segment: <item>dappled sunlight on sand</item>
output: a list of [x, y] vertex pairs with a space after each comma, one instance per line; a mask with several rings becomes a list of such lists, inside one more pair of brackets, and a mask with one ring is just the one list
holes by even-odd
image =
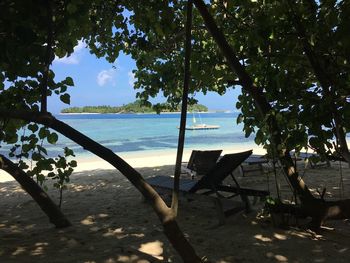
[[265, 242], [272, 242], [272, 239], [271, 238], [262, 236], [261, 234], [258, 234], [253, 237], [256, 238], [258, 240]]
[[161, 260], [163, 260], [163, 257], [161, 256], [163, 252], [163, 243], [157, 240], [157, 241], [150, 242], [142, 244], [141, 245], [139, 249], [139, 251], [149, 254]]
[[271, 253], [273, 252], [269, 252], [266, 254], [267, 258], [274, 259], [278, 262], [287, 262], [288, 260], [288, 258], [282, 255]]
[[[59, 262], [89, 262], [93, 263], [134, 262], [182, 262], [163, 233], [162, 227], [152, 208], [146, 203], [141, 201], [140, 194], [127, 179], [114, 170], [95, 170], [72, 174], [72, 183], [64, 193], [63, 213], [72, 221], [73, 226], [65, 229], [55, 229], [33, 200], [14, 182], [0, 183], [0, 262], [52, 263]], [[338, 262], [347, 262], [350, 257], [350, 221], [338, 221], [330, 226], [335, 230], [324, 229], [321, 235], [298, 228], [280, 229], [273, 226], [270, 219], [257, 216], [263, 207], [264, 202], [258, 202], [254, 207], [254, 212], [247, 214], [241, 212], [228, 218], [225, 225], [219, 226], [214, 204], [205, 196], [186, 196], [180, 198], [178, 223], [200, 256], [205, 256], [214, 263], [249, 262], [332, 262], [333, 258], [337, 257]], [[239, 177], [243, 186], [266, 190], [267, 183], [264, 175], [249, 175], [244, 178]], [[150, 167], [136, 169], [144, 176], [173, 175], [174, 166]], [[331, 187], [336, 187], [338, 182], [331, 182], [325, 172], [326, 177], [321, 184], [327, 186], [326, 198], [334, 198], [339, 196], [338, 189], [334, 194]], [[322, 171], [316, 170], [304, 175], [305, 180], [313, 181]], [[293, 194], [287, 186], [282, 185], [282, 195], [288, 197]], [[58, 201], [58, 193], [49, 186], [52, 200]], [[270, 178], [270, 189], [274, 194], [273, 183]], [[315, 189], [320, 189], [320, 185], [315, 185]]]

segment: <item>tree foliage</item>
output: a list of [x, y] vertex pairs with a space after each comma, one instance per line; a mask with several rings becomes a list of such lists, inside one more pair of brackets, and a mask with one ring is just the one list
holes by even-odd
[[[238, 58], [252, 77], [255, 85], [261, 88], [273, 109], [269, 114], [275, 117], [282, 132], [282, 144], [278, 146], [288, 151], [294, 149], [298, 151], [308, 146], [322, 153], [338, 151], [341, 143], [341, 137], [345, 137], [349, 130], [349, 103], [348, 99], [349, 71], [348, 63], [349, 47], [346, 29], [349, 24], [349, 4], [344, 1], [219, 1], [210, 1], [210, 11], [225, 34], [229, 43], [237, 53]], [[183, 75], [184, 6], [187, 1], [163, 1], [146, 3], [131, 2], [124, 5], [129, 14], [123, 21], [127, 24], [117, 33], [123, 43], [122, 50], [136, 59], [137, 68], [134, 73], [137, 80], [135, 87], [141, 89], [137, 96], [143, 100], [147, 100], [160, 92], [167, 97], [169, 102], [178, 103], [181, 97], [181, 82]], [[207, 31], [199, 14], [195, 10], [192, 34], [191, 93], [213, 91], [223, 94], [229, 88], [240, 84], [236, 76], [230, 72], [216, 44]], [[243, 91], [236, 106], [242, 113], [237, 120], [243, 122], [246, 137], [254, 133], [256, 143], [268, 147], [272, 143], [270, 135], [268, 116], [262, 119], [249, 94]], [[324, 85], [317, 71], [317, 66], [322, 69], [328, 84]], [[310, 46], [313, 59], [307, 56], [306, 45]], [[107, 49], [101, 48], [99, 54], [107, 54]], [[108, 43], [113, 42], [107, 36], [104, 40]], [[337, 130], [345, 132], [341, 136]]]
[[[55, 57], [70, 55], [79, 41], [83, 40], [97, 57], [104, 57], [110, 62], [114, 62], [122, 50], [136, 60], [137, 67], [135, 71], [137, 95], [144, 103], [161, 92], [172, 106], [179, 104], [182, 93], [184, 46], [184, 18], [186, 1], [176, 0], [161, 1], [99, 0], [82, 1], [78, 0], [35, 0], [31, 1], [3, 0], [0, 4], [0, 108], [15, 112], [20, 111], [30, 113], [33, 118], [12, 118], [2, 115], [0, 122], [0, 143], [12, 145], [10, 156], [18, 158], [22, 169], [31, 168], [29, 173], [42, 182], [48, 176], [57, 179], [56, 185], [61, 189], [76, 163], [65, 158], [74, 154], [66, 148], [63, 154], [49, 159], [43, 141], [53, 144], [58, 140], [58, 135], [46, 126], [58, 124], [49, 114], [45, 115], [45, 96], [59, 96], [64, 103], [70, 104], [69, 89], [75, 82], [69, 77], [58, 83], [50, 66]], [[350, 128], [348, 119], [350, 115], [349, 96], [349, 65], [350, 44], [348, 33], [350, 22], [350, 5], [348, 1], [271, 1], [229, 1], [214, 0], [206, 2], [212, 15], [237, 55], [239, 61], [251, 78], [254, 86], [269, 104], [268, 111], [262, 114], [251, 93], [243, 90], [236, 107], [242, 111], [237, 121], [243, 122], [246, 135], [254, 133], [256, 143], [283, 151], [298, 150], [309, 145], [321, 152], [342, 148], [342, 142]], [[223, 94], [229, 88], [242, 83], [226, 64], [224, 57], [206, 29], [201, 15], [194, 9], [192, 36], [192, 50], [190, 93], [214, 91]], [[167, 231], [178, 229], [173, 214], [150, 188], [146, 188], [139, 174], [113, 154], [63, 125], [63, 132], [70, 131], [81, 144], [89, 144], [90, 149], [100, 149], [117, 168], [121, 168], [125, 174], [140, 191], [154, 201], [154, 207]], [[274, 145], [274, 134], [279, 133], [278, 145]], [[33, 166], [29, 168], [25, 158], [33, 160]], [[193, 253], [188, 257], [198, 261], [198, 257]], [[34, 118], [40, 110], [44, 115]], [[39, 126], [31, 120], [44, 124]], [[333, 144], [334, 136], [338, 140]]]
[[[66, 77], [63, 81], [55, 82], [55, 73], [48, 68], [56, 56], [61, 57], [71, 54], [79, 39], [87, 36], [92, 23], [90, 16], [92, 1], [81, 1], [77, 0], [67, 1], [44, 1], [40, 0], [28, 1], [16, 1], [6, 0], [0, 2], [0, 14], [2, 18], [0, 22], [0, 46], [4, 52], [0, 53], [0, 95], [1, 107], [7, 109], [31, 111], [35, 112], [39, 111], [43, 96], [42, 88], [45, 83], [45, 96], [58, 95], [62, 102], [69, 104], [70, 98], [67, 89], [75, 84], [71, 77]], [[58, 180], [53, 184], [61, 189], [76, 165], [75, 161], [62, 161], [62, 157], [74, 156], [70, 149], [65, 149], [63, 155], [56, 158], [49, 158], [43, 143], [55, 144], [58, 139], [58, 135], [51, 131], [47, 127], [19, 120], [9, 119], [0, 119], [0, 143], [14, 145], [8, 155], [18, 160], [21, 168], [27, 170], [31, 176], [35, 176], [38, 182], [43, 184], [48, 176]]]

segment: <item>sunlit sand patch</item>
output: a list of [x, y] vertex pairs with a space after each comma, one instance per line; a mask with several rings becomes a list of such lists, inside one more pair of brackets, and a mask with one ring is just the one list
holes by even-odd
[[93, 216], [88, 216], [80, 222], [84, 225], [91, 225], [95, 223], [94, 220]]
[[255, 238], [261, 241], [266, 242], [272, 242], [272, 239], [267, 237], [262, 236], [261, 234], [258, 234], [254, 236]]
[[141, 244], [139, 251], [149, 254], [161, 260], [163, 260], [163, 258], [161, 255], [163, 252], [163, 243], [157, 240], [157, 241], [145, 243], [146, 244]]
[[80, 192], [93, 189], [95, 188], [94, 186], [84, 185], [78, 185], [72, 184], [68, 187], [71, 189], [77, 192]]
[[115, 229], [108, 229], [108, 232], [103, 234], [104, 237], [110, 237], [114, 236], [118, 238], [119, 239], [123, 238], [127, 236], [127, 234], [125, 234], [122, 228], [119, 228]]
[[9, 227], [12, 233], [21, 233], [21, 231], [17, 225], [10, 225], [10, 227]]
[[255, 221], [252, 221], [251, 224], [253, 225], [257, 225], [259, 224]]
[[107, 233], [104, 233], [103, 236], [106, 237], [111, 237], [113, 236], [117, 238], [117, 239], [121, 239], [126, 237], [129, 236], [140, 238], [144, 237], [145, 235], [142, 233], [130, 233], [132, 234], [127, 233], [122, 229], [124, 228], [119, 228], [115, 229], [108, 229]]
[[273, 252], [269, 252], [265, 255], [269, 258], [273, 258], [277, 260], [279, 262], [287, 262], [288, 260], [288, 258], [282, 255], [276, 254], [273, 253]]
[[17, 247], [16, 250], [11, 254], [14, 256], [20, 255], [21, 254], [25, 252], [26, 252], [26, 248], [24, 247]]
[[275, 255], [275, 259], [280, 262], [287, 262], [288, 260], [285, 256], [281, 255]]
[[299, 237], [300, 238], [305, 238], [303, 239], [310, 238], [311, 238], [311, 234], [306, 232], [302, 232], [292, 231], [291, 230], [290, 235]]
[[100, 213], [102, 214], [98, 214], [99, 219], [100, 218], [105, 218], [110, 216], [108, 214]]
[[28, 230], [32, 229], [36, 227], [36, 224], [31, 224], [24, 227], [26, 228], [24, 229]]
[[47, 245], [48, 247], [48, 243], [44, 242], [42, 243], [37, 243], [35, 244], [36, 248], [33, 250], [32, 250], [30, 254], [34, 256], [42, 255], [44, 253], [44, 249]]
[[274, 237], [279, 240], [287, 240], [287, 236], [285, 235], [280, 234], [276, 233], [274, 233]]

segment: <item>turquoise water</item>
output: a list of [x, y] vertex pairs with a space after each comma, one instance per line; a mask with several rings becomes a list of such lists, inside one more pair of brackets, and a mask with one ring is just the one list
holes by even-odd
[[[177, 128], [180, 122], [180, 114], [176, 113], [172, 114], [88, 114], [66, 115], [57, 115], [56, 117], [62, 121], [70, 125], [87, 136], [93, 139], [117, 153], [156, 150], [171, 150], [177, 148], [178, 136], [179, 131]], [[209, 125], [218, 125], [221, 127], [216, 130], [204, 130], [186, 131], [185, 148], [191, 149], [214, 148], [228, 147], [235, 144], [245, 142], [253, 142], [253, 138], [245, 138], [242, 129], [242, 125], [237, 125], [236, 122], [237, 113], [204, 113], [206, 114], [196, 115], [197, 124], [202, 123]], [[87, 152], [73, 142], [61, 135], [56, 145], [47, 145], [50, 155], [56, 155], [62, 152], [62, 148], [67, 146], [74, 150], [76, 154], [81, 155], [87, 154]], [[188, 114], [188, 125], [192, 125], [192, 114]]]

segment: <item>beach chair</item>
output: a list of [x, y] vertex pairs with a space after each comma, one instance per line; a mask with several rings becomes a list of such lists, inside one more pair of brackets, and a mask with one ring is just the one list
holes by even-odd
[[[236, 213], [243, 210], [250, 211], [251, 208], [248, 196], [261, 197], [266, 197], [270, 193], [267, 191], [257, 190], [240, 187], [232, 172], [246, 159], [252, 154], [252, 150], [233, 154], [226, 154], [218, 161], [214, 167], [199, 180], [181, 179], [179, 188], [180, 192], [186, 193], [210, 195], [214, 194], [214, 200], [218, 213], [220, 224], [223, 224], [226, 216]], [[146, 180], [149, 184], [156, 188], [169, 189], [173, 189], [173, 178], [165, 176], [155, 176], [157, 177], [150, 178]], [[225, 206], [230, 205], [229, 202], [224, 201], [236, 196], [240, 196], [243, 202], [241, 206], [226, 209]], [[233, 179], [234, 185], [226, 184], [223, 182], [229, 175]]]
[[207, 150], [203, 151], [197, 150], [193, 150], [190, 157], [186, 167], [186, 171], [187, 169], [193, 178], [196, 175], [203, 175], [207, 173], [214, 167], [222, 152], [222, 150]]
[[269, 163], [269, 161], [266, 157], [265, 155], [251, 155], [240, 165], [241, 171], [241, 173], [243, 177], [247, 175], [249, 173], [253, 173], [257, 172], [261, 175], [265, 174], [264, 173], [264, 165]]

